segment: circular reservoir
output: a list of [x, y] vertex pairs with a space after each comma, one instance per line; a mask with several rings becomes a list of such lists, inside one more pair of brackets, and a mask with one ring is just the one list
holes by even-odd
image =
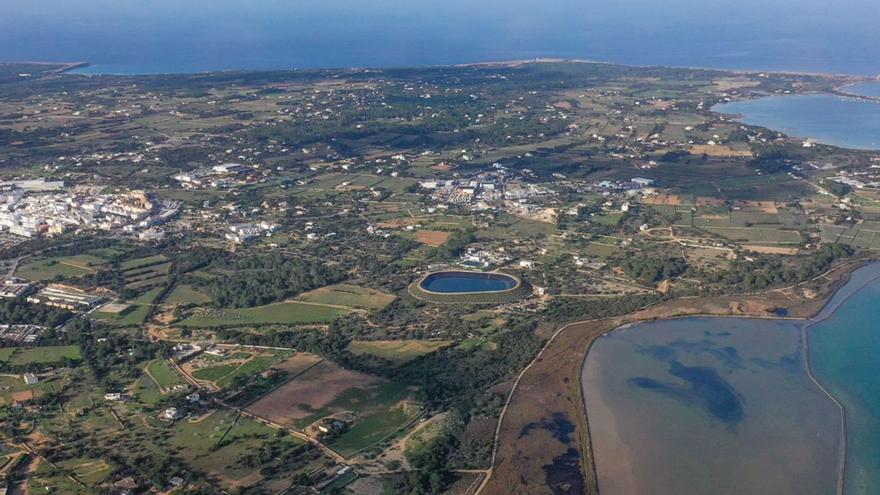
[[457, 271], [431, 273], [424, 277], [420, 283], [420, 288], [428, 292], [448, 294], [484, 292], [499, 292], [515, 288], [518, 284], [518, 280], [506, 274]]
[[438, 302], [503, 302], [521, 297], [525, 291], [522, 281], [513, 276], [497, 272], [486, 273], [482, 272], [454, 270], [430, 273], [411, 286], [411, 293], [420, 299]]

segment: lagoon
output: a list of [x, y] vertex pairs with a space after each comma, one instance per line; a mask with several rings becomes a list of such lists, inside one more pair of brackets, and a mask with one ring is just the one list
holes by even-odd
[[[880, 320], [880, 262], [858, 269], [816, 317], [810, 320], [694, 317], [636, 324], [613, 331], [595, 341], [583, 366], [581, 377], [600, 491], [604, 494], [668, 493], [835, 494], [842, 478], [847, 495], [880, 494], [880, 358], [880, 331], [875, 323]], [[844, 438], [841, 408], [819, 387], [820, 383], [844, 407], [847, 430]], [[809, 363], [817, 382], [810, 381], [804, 343], [808, 343]]]
[[840, 418], [836, 405], [811, 382], [805, 370], [800, 329], [793, 321], [732, 318], [687, 318], [638, 324], [609, 333], [593, 344], [581, 374], [600, 493], [607, 495], [638, 494], [790, 494], [835, 494], [840, 448]]

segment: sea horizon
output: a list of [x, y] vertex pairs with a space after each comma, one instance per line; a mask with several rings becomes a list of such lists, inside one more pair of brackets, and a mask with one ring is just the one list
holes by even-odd
[[279, 70], [333, 68], [399, 68], [471, 64], [489, 61], [547, 58], [594, 60], [633, 66], [699, 67], [732, 70], [845, 74], [868, 76], [880, 75], [880, 37], [875, 29], [878, 19], [868, 0], [847, 0], [831, 6], [820, 0], [743, 1], [734, 8], [688, 0], [673, 0], [662, 5], [648, 5], [632, 0], [622, 0], [613, 4], [565, 0], [538, 5], [526, 0], [467, 2], [463, 0], [426, 0], [417, 4], [383, 0], [366, 5], [350, 0], [304, 0], [293, 5], [282, 0], [268, 0], [246, 5], [229, 0], [194, 0], [185, 4], [160, 0], [148, 6], [102, 0], [75, 6], [61, 0], [38, 0], [7, 9], [0, 21], [0, 61], [56, 60], [89, 62], [92, 74], [173, 74], [241, 70]]

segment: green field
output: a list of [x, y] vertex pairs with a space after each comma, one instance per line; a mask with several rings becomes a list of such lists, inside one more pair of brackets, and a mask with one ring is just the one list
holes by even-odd
[[162, 359], [158, 359], [151, 362], [146, 368], [150, 375], [162, 389], [169, 389], [177, 385], [184, 384], [184, 380], [172, 368], [166, 360]]
[[214, 309], [202, 308], [198, 309], [189, 317], [177, 324], [181, 326], [201, 328], [236, 325], [259, 324], [304, 324], [327, 323], [349, 311], [346, 309], [316, 304], [293, 302], [281, 302], [252, 308], [230, 309]]
[[182, 305], [191, 304], [202, 304], [210, 302], [211, 299], [208, 295], [198, 291], [189, 285], [183, 284], [177, 284], [170, 294], [167, 297], [164, 302], [168, 304], [178, 304]]
[[0, 358], [12, 366], [22, 366], [32, 364], [55, 364], [62, 363], [65, 359], [80, 361], [82, 357], [79, 347], [71, 345], [69, 346], [46, 346], [33, 348], [0, 348]]
[[132, 270], [137, 268], [144, 267], [160, 263], [167, 261], [167, 257], [160, 255], [151, 256], [142, 258], [138, 258], [126, 261], [120, 264], [120, 267], [124, 270]]
[[151, 307], [164, 289], [161, 287], [157, 287], [145, 293], [133, 300], [127, 302], [132, 305], [123, 312], [117, 314], [113, 313], [108, 313], [96, 312], [92, 314], [93, 317], [111, 325], [120, 327], [141, 325], [144, 322], [149, 314]]
[[17, 348], [12, 347], [8, 347], [6, 348], [0, 348], [0, 362], [5, 362], [9, 360], [9, 359], [13, 354]]
[[[260, 472], [259, 466], [248, 466], [244, 463], [235, 461], [243, 456], [259, 452], [268, 442], [275, 441], [275, 430], [230, 411], [216, 411], [204, 417], [178, 421], [170, 430], [169, 444], [180, 451], [180, 456], [190, 465], [206, 472], [218, 474], [232, 481], [241, 480], [256, 472]], [[300, 446], [304, 442], [286, 435], [278, 439], [285, 450]], [[282, 471], [282, 476], [291, 476], [296, 473]], [[255, 481], [260, 481], [261, 477], [257, 477]]]
[[106, 263], [103, 259], [87, 255], [77, 255], [77, 256], [42, 258], [30, 260], [20, 265], [14, 274], [25, 279], [35, 281], [44, 281], [53, 279], [58, 276], [63, 277], [78, 277], [96, 272], [96, 267]]
[[450, 344], [450, 341], [414, 340], [387, 340], [383, 341], [352, 341], [347, 350], [356, 355], [370, 354], [390, 361], [395, 365], [399, 366], [416, 358], [434, 351]]
[[383, 308], [395, 300], [396, 296], [371, 289], [347, 284], [338, 284], [321, 288], [307, 292], [299, 296], [298, 299], [307, 302], [322, 304], [344, 306], [378, 310]]
[[703, 227], [703, 229], [719, 236], [738, 242], [744, 242], [760, 244], [798, 244], [803, 241], [798, 232], [778, 229], [762, 228], [732, 227]]
[[342, 455], [351, 455], [358, 451], [368, 447], [390, 435], [410, 422], [419, 412], [415, 405], [405, 402], [411, 393], [405, 385], [386, 381], [373, 389], [349, 389], [336, 398], [328, 407], [355, 411], [358, 415], [357, 421], [345, 432], [330, 443]]
[[[282, 351], [254, 354], [238, 352], [224, 358], [212, 358], [211, 361], [219, 363], [216, 365], [197, 369], [192, 372], [192, 376], [198, 380], [213, 382], [217, 387], [224, 388], [230, 385], [237, 377], [253, 375], [267, 370], [277, 363], [287, 358], [289, 353]], [[245, 359], [247, 361], [228, 363], [233, 359]]]
[[238, 365], [221, 365], [205, 368], [201, 368], [192, 372], [192, 376], [197, 379], [212, 382], [220, 379], [228, 375], [237, 369]]

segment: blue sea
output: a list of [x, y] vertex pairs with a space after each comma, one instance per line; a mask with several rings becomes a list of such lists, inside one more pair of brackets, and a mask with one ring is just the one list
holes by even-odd
[[237, 69], [287, 69], [291, 68], [419, 66], [542, 57], [589, 59], [639, 65], [666, 65], [765, 70], [815, 71], [872, 75], [880, 74], [880, 11], [873, 0], [743, 0], [736, 2], [714, 2], [702, 0], [550, 0], [375, 0], [368, 2], [361, 0], [155, 0], [148, 2], [117, 0], [7, 0], [0, 10], [0, 61], [85, 61], [93, 64], [88, 73], [166, 73]]

